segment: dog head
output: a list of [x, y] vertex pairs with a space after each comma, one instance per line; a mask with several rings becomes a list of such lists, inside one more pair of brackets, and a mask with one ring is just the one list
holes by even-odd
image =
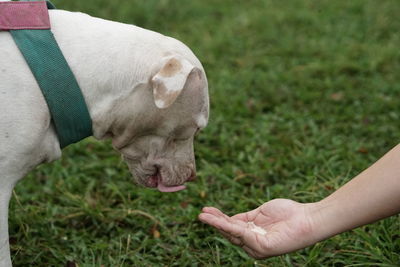
[[[180, 190], [185, 188], [183, 184], [187, 181], [193, 180], [196, 174], [193, 141], [195, 135], [207, 124], [209, 112], [208, 85], [205, 73], [201, 66], [196, 66], [181, 56], [171, 55], [163, 58], [161, 62], [156, 67], [148, 82], [138, 87], [127, 102], [133, 103], [134, 112], [129, 114], [136, 114], [132, 117], [120, 120], [114, 134], [113, 144], [121, 153], [137, 183], [149, 187], [157, 188], [163, 192], [171, 192]], [[123, 107], [132, 106], [124, 104]], [[124, 110], [121, 114], [128, 113]]]

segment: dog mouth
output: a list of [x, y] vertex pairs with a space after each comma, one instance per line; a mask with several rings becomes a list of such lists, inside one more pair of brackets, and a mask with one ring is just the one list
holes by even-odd
[[[137, 177], [142, 177], [137, 180], [138, 183], [150, 188], [157, 188], [161, 192], [175, 192], [180, 191], [186, 189], [186, 185], [167, 185], [161, 174], [160, 166], [156, 166], [154, 165], [150, 168], [145, 168], [140, 165], [135, 168], [133, 163], [137, 162], [137, 159], [123, 154], [123, 158], [128, 164], [128, 166], [132, 174]], [[189, 178], [188, 178], [183, 182], [189, 181], [193, 181], [195, 178], [195, 172], [192, 171]], [[149, 171], [149, 173], [143, 175], [142, 173], [147, 171]]]
[[156, 188], [161, 192], [175, 192], [180, 191], [185, 189], [186, 187], [185, 185], [181, 185], [169, 186], [164, 184], [162, 177], [158, 171], [155, 175], [150, 176], [147, 182], [147, 184], [149, 187]]

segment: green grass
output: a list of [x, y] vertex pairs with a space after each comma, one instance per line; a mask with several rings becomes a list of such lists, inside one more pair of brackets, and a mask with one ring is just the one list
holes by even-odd
[[126, 1], [93, 0], [79, 1], [53, 0], [59, 8], [84, 12], [100, 17], [138, 25], [180, 39], [190, 47], [204, 64], [210, 84], [211, 116], [208, 127], [198, 136], [195, 146], [199, 179], [181, 193], [164, 194], [134, 185], [126, 166], [108, 142], [102, 143], [90, 139], [65, 149], [61, 160], [40, 167], [18, 184], [10, 206], [10, 235], [12, 255], [15, 266], [64, 266], [75, 263], [81, 266], [400, 266], [400, 223], [398, 215], [338, 236], [301, 251], [262, 261], [255, 261], [222, 238], [217, 232], [196, 220], [202, 206], [212, 205], [232, 214], [252, 209], [273, 198], [289, 198], [302, 202], [316, 201], [325, 197], [368, 166], [399, 142], [400, 42], [400, 3], [396, 0], [367, 1], [361, 0], [310, 1], [200, 0], [187, 1], [149, 0]]

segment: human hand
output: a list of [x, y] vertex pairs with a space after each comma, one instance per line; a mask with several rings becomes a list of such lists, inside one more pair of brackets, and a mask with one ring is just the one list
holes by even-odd
[[[311, 214], [313, 204], [302, 204], [291, 200], [283, 199], [275, 199], [265, 203], [256, 209], [230, 217], [213, 207], [204, 207], [199, 217], [201, 221], [210, 225], [218, 229], [224, 237], [232, 243], [241, 247], [252, 257], [258, 259], [266, 258], [283, 254], [303, 248], [319, 241], [318, 237], [314, 235], [314, 220]], [[254, 227], [251, 221], [257, 226], [265, 230], [265, 234], [260, 231], [251, 231]]]

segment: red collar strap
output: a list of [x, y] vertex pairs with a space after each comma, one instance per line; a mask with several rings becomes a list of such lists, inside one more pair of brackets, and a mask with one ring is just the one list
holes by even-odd
[[50, 29], [50, 24], [47, 6], [45, 1], [31, 2], [19, 2], [11, 1], [9, 2], [0, 2], [0, 30], [8, 30], [31, 29]]

